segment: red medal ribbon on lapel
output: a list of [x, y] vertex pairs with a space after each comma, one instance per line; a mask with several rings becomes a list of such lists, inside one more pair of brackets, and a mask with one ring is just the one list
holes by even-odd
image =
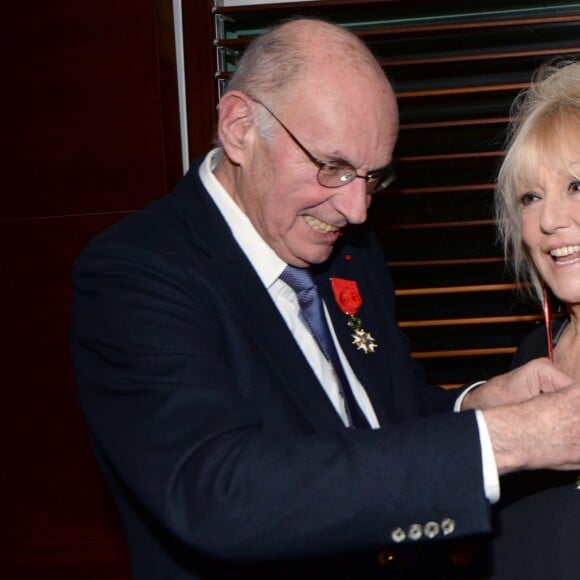
[[355, 316], [362, 303], [362, 299], [356, 281], [339, 278], [330, 278], [331, 285], [335, 299], [342, 312], [350, 316]]
[[335, 299], [341, 311], [349, 317], [348, 325], [353, 331], [352, 338], [357, 350], [362, 350], [365, 354], [374, 353], [378, 345], [372, 335], [362, 328], [362, 321], [356, 315], [362, 304], [362, 298], [356, 281], [340, 278], [330, 277], [332, 291]]

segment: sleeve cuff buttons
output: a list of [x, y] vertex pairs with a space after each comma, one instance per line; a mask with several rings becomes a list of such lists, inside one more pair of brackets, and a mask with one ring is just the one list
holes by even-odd
[[414, 524], [410, 525], [406, 532], [402, 527], [395, 528], [391, 533], [391, 538], [393, 542], [400, 543], [406, 540], [417, 541], [425, 537], [428, 539], [433, 539], [442, 534], [446, 537], [455, 531], [456, 525], [454, 520], [450, 518], [445, 518], [440, 523], [433, 521], [429, 521], [423, 526], [420, 524]]

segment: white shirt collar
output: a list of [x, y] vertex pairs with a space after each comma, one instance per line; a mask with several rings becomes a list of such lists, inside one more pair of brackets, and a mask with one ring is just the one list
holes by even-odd
[[268, 244], [261, 237], [247, 216], [236, 203], [213, 173], [220, 157], [218, 156], [224, 152], [216, 148], [208, 153], [201, 164], [199, 170], [200, 179], [224, 218], [237, 242], [253, 266], [265, 287], [269, 288], [278, 278], [287, 264], [281, 260]]

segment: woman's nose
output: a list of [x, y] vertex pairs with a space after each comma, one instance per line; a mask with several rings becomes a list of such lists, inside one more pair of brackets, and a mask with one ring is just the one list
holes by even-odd
[[542, 231], [549, 234], [554, 233], [558, 230], [569, 226], [571, 222], [567, 200], [562, 196], [559, 195], [545, 196], [541, 214], [540, 225]]

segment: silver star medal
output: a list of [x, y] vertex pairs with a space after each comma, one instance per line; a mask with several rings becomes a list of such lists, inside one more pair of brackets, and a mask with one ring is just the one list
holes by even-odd
[[351, 316], [348, 324], [354, 331], [351, 336], [353, 340], [352, 344], [356, 346], [357, 350], [363, 350], [364, 354], [374, 353], [378, 345], [372, 335], [363, 329], [361, 320], [357, 317]]

